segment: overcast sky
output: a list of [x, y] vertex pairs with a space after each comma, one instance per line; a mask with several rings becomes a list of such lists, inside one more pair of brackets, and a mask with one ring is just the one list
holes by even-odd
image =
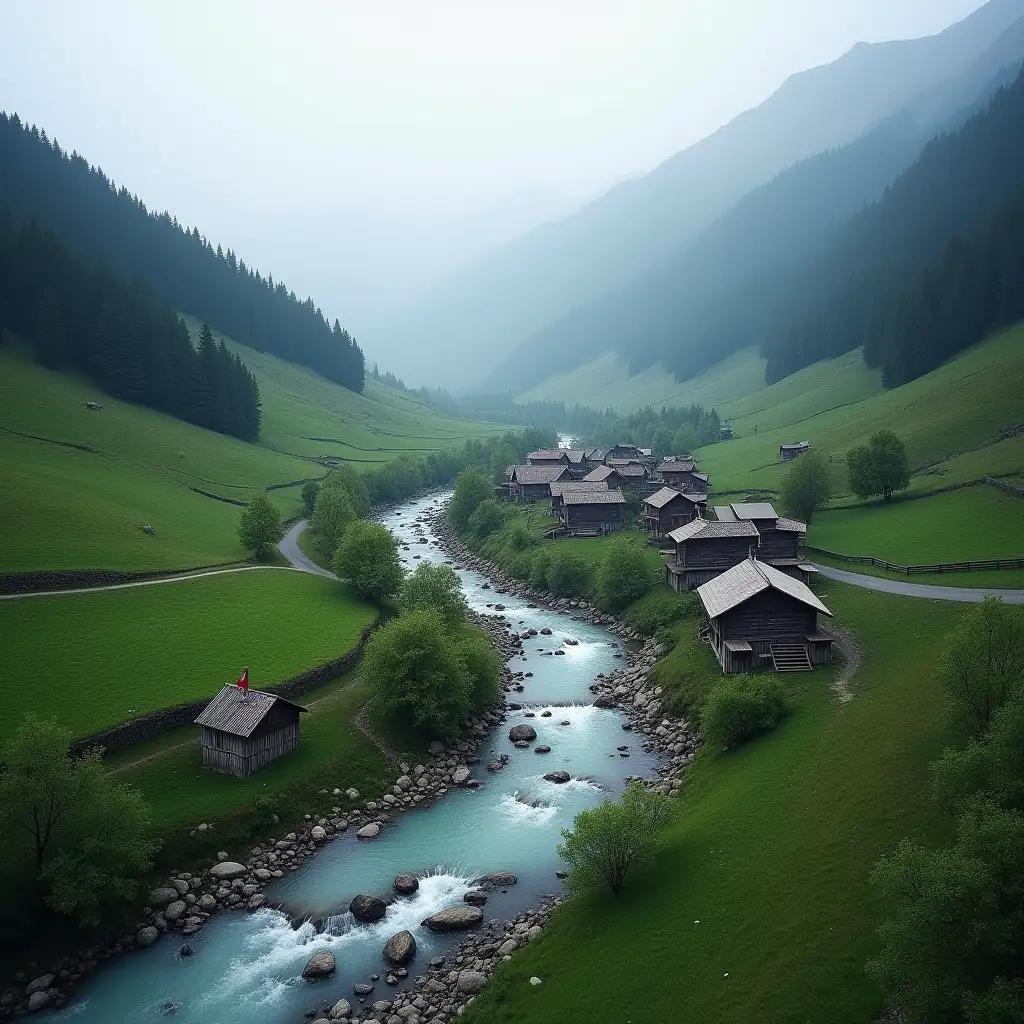
[[[399, 223], [457, 217], [509, 219], [508, 230], [593, 196], [622, 177], [645, 171], [772, 93], [789, 74], [836, 58], [857, 42], [933, 34], [981, 5], [979, 0], [595, 0], [449, 0], [269, 3], [258, 0], [0, 0], [0, 106], [40, 125], [157, 208], [165, 208], [279, 277], [289, 272], [308, 225], [335, 217]], [[281, 227], [294, 214], [295, 233]]]

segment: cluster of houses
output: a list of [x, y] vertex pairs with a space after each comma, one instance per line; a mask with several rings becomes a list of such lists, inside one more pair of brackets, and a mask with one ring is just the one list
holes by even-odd
[[[802, 555], [806, 524], [778, 515], [770, 502], [754, 501], [708, 506], [709, 479], [689, 456], [672, 456], [655, 461], [650, 450], [621, 443], [610, 449], [555, 449], [530, 453], [524, 466], [509, 466], [502, 492], [513, 502], [548, 501], [558, 522], [551, 536], [598, 536], [622, 528], [629, 492], [642, 500], [642, 523], [652, 542], [665, 549], [665, 580], [675, 592], [696, 591], [707, 614], [706, 638], [726, 673], [750, 671], [765, 667], [780, 671], [806, 670], [830, 660], [832, 638], [818, 628], [818, 614], [831, 614], [806, 584], [817, 571]], [[810, 449], [806, 441], [780, 448], [780, 458], [787, 461]]]

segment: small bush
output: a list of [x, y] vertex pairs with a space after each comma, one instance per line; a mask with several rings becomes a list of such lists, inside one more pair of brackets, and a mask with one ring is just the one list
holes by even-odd
[[787, 712], [787, 697], [781, 681], [773, 675], [736, 675], [724, 678], [715, 685], [703, 706], [701, 714], [702, 730], [706, 738], [729, 746], [738, 746], [759, 734], [771, 731]]
[[564, 546], [552, 555], [547, 568], [546, 579], [548, 590], [557, 597], [572, 597], [582, 595], [586, 590], [589, 580], [589, 567], [580, 554], [569, 547]]
[[642, 550], [635, 544], [624, 538], [619, 538], [609, 543], [606, 551], [598, 567], [596, 581], [598, 603], [604, 610], [613, 612], [621, 610], [645, 594], [650, 588], [653, 582], [651, 569]]
[[532, 534], [524, 523], [520, 522], [512, 524], [506, 532], [505, 539], [505, 544], [508, 550], [515, 552], [524, 552], [537, 545], [538, 539]]
[[468, 526], [474, 535], [482, 539], [490, 536], [500, 530], [506, 520], [506, 512], [504, 506], [496, 499], [490, 498], [481, 502], [469, 517]]
[[668, 587], [659, 587], [657, 590], [635, 602], [623, 617], [623, 621], [648, 636], [657, 635], [661, 632], [669, 632], [665, 628], [685, 619], [693, 619], [698, 617], [701, 607], [700, 602], [695, 593], [679, 594], [670, 591]]
[[529, 574], [529, 584], [535, 588], [540, 589], [545, 588], [547, 584], [547, 575], [552, 553], [546, 548], [540, 548], [533, 553]]

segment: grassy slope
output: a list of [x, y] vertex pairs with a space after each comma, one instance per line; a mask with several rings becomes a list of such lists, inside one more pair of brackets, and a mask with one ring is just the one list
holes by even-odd
[[343, 654], [354, 645], [362, 628], [372, 621], [375, 612], [335, 581], [283, 569], [263, 569], [196, 580], [80, 595], [0, 602], [0, 646], [4, 650], [6, 715], [0, 725], [0, 740], [16, 729], [24, 712], [38, 709], [40, 693], [46, 693], [46, 710], [79, 737], [151, 710], [212, 695], [221, 683], [234, 681], [247, 664], [254, 687], [270, 685]]
[[[735, 753], [706, 751], [691, 770], [681, 803], [657, 861], [616, 899], [602, 895], [561, 910], [543, 938], [509, 963], [466, 1020], [492, 1024], [600, 1019], [627, 997], [631, 1024], [686, 1018], [709, 1022], [862, 1022], [879, 1010], [880, 994], [864, 974], [863, 964], [876, 947], [875, 929], [884, 910], [867, 877], [876, 860], [908, 833], [926, 841], [939, 835], [940, 823], [926, 801], [927, 765], [952, 738], [944, 699], [931, 675], [940, 644], [961, 611], [952, 605], [894, 598], [831, 584], [822, 593], [842, 625], [853, 628], [866, 651], [850, 704], [839, 704], [828, 690], [828, 672], [790, 678], [798, 696], [795, 712], [771, 735]], [[715, 674], [706, 651], [691, 640], [673, 666], [711, 678]], [[643, 982], [634, 999], [624, 993], [625, 980]], [[529, 976], [539, 975], [545, 984], [533, 988]]]
[[[191, 492], [190, 486], [240, 500], [256, 489], [324, 474], [317, 456], [364, 460], [357, 465], [375, 465], [404, 451], [412, 453], [461, 445], [467, 438], [505, 430], [502, 426], [447, 419], [401, 393], [370, 380], [365, 395], [355, 395], [307, 371], [239, 347], [246, 361], [254, 366], [263, 394], [265, 426], [263, 444], [247, 444], [99, 394], [87, 381], [42, 370], [8, 346], [0, 350], [0, 472], [7, 486], [5, 513], [0, 518], [0, 572], [74, 568], [144, 569], [181, 567], [243, 558], [245, 554], [235, 536], [239, 508]], [[298, 511], [298, 487], [272, 493], [287, 516]], [[102, 412], [90, 412], [82, 406], [89, 397], [102, 402]], [[48, 442], [89, 445], [95, 452], [85, 452]], [[311, 442], [306, 437], [337, 438], [337, 442]], [[144, 524], [154, 525], [155, 535], [142, 534]], [[17, 436], [13, 431], [50, 440], [40, 441]]]
[[627, 363], [614, 353], [608, 353], [568, 373], [555, 376], [516, 398], [521, 402], [534, 400], [561, 401], [570, 406], [577, 403], [597, 408], [612, 408], [621, 413], [628, 413], [645, 406], [686, 406], [696, 403], [712, 408], [739, 395], [746, 395], [763, 387], [765, 362], [752, 348], [734, 354], [690, 380], [681, 383], [657, 365], [630, 378]]

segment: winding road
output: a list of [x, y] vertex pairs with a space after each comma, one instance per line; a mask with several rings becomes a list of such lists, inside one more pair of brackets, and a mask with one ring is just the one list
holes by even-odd
[[958, 587], [930, 584], [919, 584], [855, 573], [815, 563], [821, 575], [829, 579], [876, 591], [915, 598], [959, 602], [979, 602], [988, 596], [998, 597], [1008, 604], [1024, 604], [1024, 590]]
[[335, 574], [313, 562], [299, 547], [298, 539], [309, 523], [306, 519], [300, 519], [291, 526], [278, 545], [278, 551], [289, 562], [292, 567], [301, 571], [330, 578], [336, 578]]

